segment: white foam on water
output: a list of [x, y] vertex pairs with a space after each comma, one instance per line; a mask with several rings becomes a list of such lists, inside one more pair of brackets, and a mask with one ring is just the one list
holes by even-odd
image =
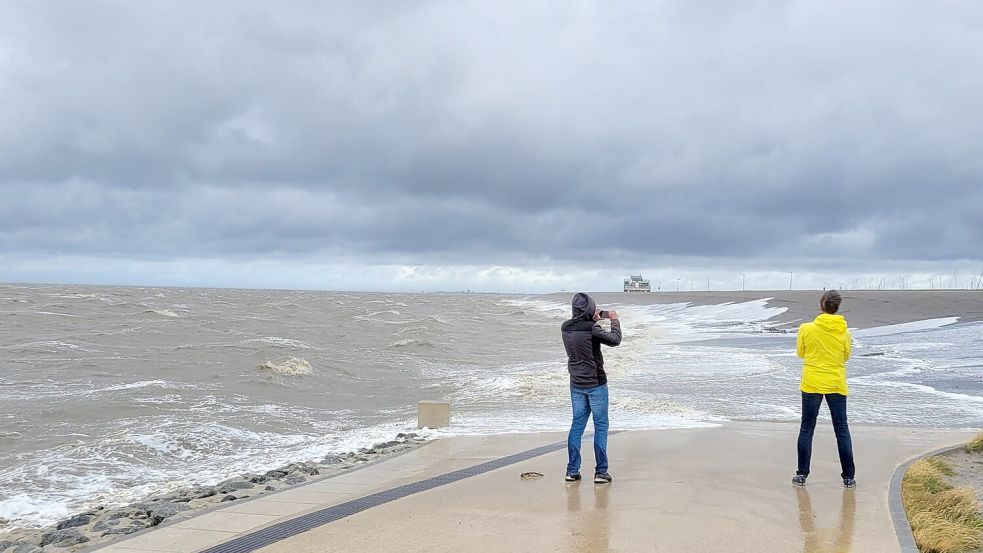
[[915, 321], [904, 323], [857, 330], [851, 330], [852, 337], [857, 338], [865, 338], [890, 335], [911, 332], [915, 332], [936, 329], [959, 322], [959, 317], [945, 317]]
[[396, 310], [383, 310], [381, 311], [377, 311], [367, 314], [366, 317], [377, 317], [381, 315], [391, 315], [395, 317], [400, 316], [400, 312]]
[[127, 383], [109, 386], [108, 387], [85, 391], [86, 394], [95, 394], [139, 389], [153, 387], [167, 389], [194, 389], [199, 387], [194, 384], [161, 380], [146, 380], [131, 383]]
[[177, 318], [181, 316], [179, 314], [169, 309], [154, 309], [152, 310], [145, 311], [145, 313], [150, 313], [170, 318]]
[[872, 380], [864, 383], [879, 386], [886, 386], [891, 387], [906, 388], [941, 397], [954, 400], [958, 402], [969, 402], [979, 405], [972, 410], [979, 412], [981, 417], [983, 417], [983, 397], [958, 393], [942, 391], [932, 387], [915, 383], [884, 380]]
[[[120, 432], [91, 444], [79, 442], [40, 452], [40, 458], [0, 472], [0, 485], [21, 488], [29, 471], [36, 483], [32, 493], [18, 493], [0, 500], [0, 516], [20, 526], [42, 526], [98, 505], [117, 507], [152, 496], [195, 485], [211, 485], [239, 474], [261, 472], [296, 461], [316, 461], [328, 455], [345, 453], [395, 439], [399, 432], [414, 432], [425, 438], [435, 436], [432, 432], [415, 430], [415, 419], [395, 418], [390, 422], [361, 428], [342, 428], [329, 424], [315, 434], [263, 432], [246, 430], [221, 424], [197, 425], [188, 422], [164, 421], [152, 432]], [[37, 466], [48, 467], [47, 471], [36, 471]]]
[[33, 311], [33, 313], [38, 314], [45, 315], [60, 316], [64, 317], [79, 318], [83, 315], [79, 315], [63, 313], [44, 311]]
[[301, 376], [313, 374], [313, 368], [307, 360], [297, 357], [291, 357], [277, 361], [273, 360], [268, 361], [260, 366], [261, 369], [265, 369], [277, 374], [288, 376]]
[[[562, 321], [571, 317], [571, 305], [555, 301], [536, 299], [507, 299], [500, 302], [501, 305], [516, 308], [524, 312], [525, 309], [538, 312], [548, 317]], [[505, 314], [513, 313], [516, 311], [510, 311]]]
[[89, 349], [82, 346], [65, 341], [55, 340], [50, 340], [46, 341], [36, 341], [23, 344], [15, 344], [0, 346], [0, 349], [13, 349], [17, 350], [22, 349], [46, 352], [71, 352], [94, 353], [99, 353], [101, 350]]
[[696, 305], [689, 303], [667, 304], [657, 304], [641, 306], [630, 306], [630, 313], [634, 314], [642, 325], [656, 327], [659, 331], [657, 336], [661, 341], [679, 343], [718, 338], [725, 334], [758, 334], [779, 323], [768, 323], [770, 319], [787, 311], [786, 307], [767, 307], [768, 297], [764, 299], [738, 303], [731, 302], [713, 305]]
[[[623, 333], [626, 338], [640, 333], [663, 341], [684, 342], [712, 339], [724, 333], [759, 333], [775, 325], [766, 321], [787, 311], [786, 307], [768, 307], [767, 303], [771, 297], [743, 302], [728, 302], [720, 304], [698, 305], [689, 302], [645, 305], [629, 304], [613, 304], [623, 322]], [[564, 303], [542, 300], [509, 300], [502, 303], [538, 311], [560, 321], [570, 318], [570, 307]]]
[[69, 503], [58, 499], [44, 499], [35, 494], [19, 493], [7, 498], [0, 499], [0, 518], [27, 526], [42, 526], [68, 517], [71, 513]]
[[176, 440], [171, 439], [167, 434], [162, 432], [153, 434], [143, 435], [138, 434], [129, 436], [128, 440], [134, 443], [139, 444], [155, 452], [178, 457], [185, 458], [190, 456], [190, 452], [179, 444]]
[[401, 348], [414, 347], [431, 348], [435, 347], [434, 344], [426, 340], [409, 338], [400, 340], [387, 344], [386, 348]]
[[448, 325], [452, 323], [433, 315], [421, 318], [400, 320], [388, 320], [359, 315], [354, 317], [354, 320], [378, 324], [393, 325], [418, 325], [430, 322], [435, 322], [444, 325]]
[[409, 334], [428, 335], [432, 332], [432, 328], [425, 325], [415, 325], [413, 326], [409, 326], [403, 327], [398, 329], [393, 332], [393, 336], [400, 336], [405, 334]]
[[267, 337], [248, 339], [242, 341], [243, 344], [250, 343], [262, 343], [285, 347], [312, 350], [319, 350], [320, 348], [315, 347], [301, 340], [292, 339], [273, 336], [267, 336]]
[[160, 405], [180, 404], [184, 402], [184, 398], [182, 396], [174, 394], [168, 394], [156, 397], [136, 398], [133, 399], [134, 402], [143, 404]]

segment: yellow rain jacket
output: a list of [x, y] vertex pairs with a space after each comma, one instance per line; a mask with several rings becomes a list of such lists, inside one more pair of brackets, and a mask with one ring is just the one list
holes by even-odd
[[805, 323], [800, 326], [797, 337], [797, 355], [804, 360], [800, 388], [802, 392], [823, 394], [834, 393], [848, 395], [845, 365], [851, 354], [851, 338], [845, 318], [840, 315], [833, 315], [822, 313], [812, 323]]

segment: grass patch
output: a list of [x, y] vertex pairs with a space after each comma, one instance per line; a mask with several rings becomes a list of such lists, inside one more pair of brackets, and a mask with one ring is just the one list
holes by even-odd
[[966, 453], [979, 453], [983, 452], [983, 432], [982, 434], [977, 435], [975, 439], [965, 446]]
[[976, 501], [974, 491], [968, 488], [955, 488], [946, 478], [955, 474], [950, 464], [940, 457], [933, 457], [918, 461], [909, 467], [902, 481], [902, 500], [918, 546], [923, 553], [966, 553], [983, 548], [983, 519]]

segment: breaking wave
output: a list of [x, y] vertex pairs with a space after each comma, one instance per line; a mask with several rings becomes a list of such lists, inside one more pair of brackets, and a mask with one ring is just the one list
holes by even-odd
[[313, 369], [309, 362], [303, 358], [293, 357], [286, 358], [288, 359], [277, 361], [268, 361], [260, 366], [261, 369], [267, 370], [277, 374], [288, 376], [300, 376], [313, 374]]

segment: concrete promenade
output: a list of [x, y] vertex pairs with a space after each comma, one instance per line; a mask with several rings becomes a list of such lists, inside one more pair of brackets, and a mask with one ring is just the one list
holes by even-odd
[[[899, 552], [899, 547], [888, 508], [888, 487], [895, 468], [914, 455], [968, 440], [973, 434], [916, 429], [855, 426], [852, 430], [858, 469], [856, 490], [841, 488], [834, 436], [828, 422], [820, 421], [815, 442], [812, 474], [806, 488], [792, 487], [797, 429], [794, 423], [728, 423], [721, 427], [624, 432], [609, 437], [613, 484], [596, 486], [590, 480], [593, 458], [589, 441], [585, 443], [584, 482], [564, 484], [565, 447], [473, 476], [432, 480], [429, 489], [403, 488], [404, 497], [389, 501], [383, 492], [564, 440], [560, 433], [447, 438], [366, 468], [192, 516], [98, 549], [101, 553], [228, 551], [261, 551], [265, 553], [364, 552], [651, 552], [655, 551], [760, 552]], [[248, 541], [293, 524], [291, 537], [256, 547]], [[308, 529], [304, 522], [320, 513], [342, 518]], [[541, 472], [545, 477], [524, 481], [519, 475], [527, 471]]]

